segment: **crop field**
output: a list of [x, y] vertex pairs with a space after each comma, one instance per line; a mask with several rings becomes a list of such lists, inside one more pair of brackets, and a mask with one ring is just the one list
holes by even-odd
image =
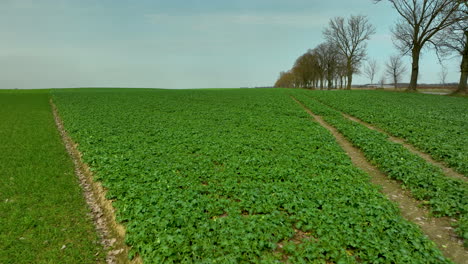
[[393, 143], [387, 140], [388, 136], [382, 133], [367, 128], [363, 125], [349, 120], [336, 111], [312, 98], [317, 98], [317, 93], [306, 93], [300, 91], [295, 94], [302, 102], [316, 113], [324, 117], [326, 121], [335, 127], [355, 145], [360, 148], [368, 159], [375, 164], [390, 177], [400, 181], [408, 188], [416, 199], [426, 201], [434, 215], [439, 216], [453, 216], [461, 219], [457, 230], [460, 236], [467, 238], [468, 228], [466, 219], [468, 218], [468, 190], [466, 182], [455, 179], [447, 178], [439, 168], [426, 162], [420, 157], [412, 153], [400, 144]]
[[[331, 134], [313, 119], [290, 96], [295, 97], [314, 112], [321, 115], [355, 145], [362, 149], [367, 158], [389, 176], [402, 182], [415, 198], [425, 201], [433, 214], [461, 219], [457, 230], [460, 236], [466, 235], [467, 187], [465, 182], [448, 178], [438, 169], [398, 145], [387, 143], [385, 135], [346, 120], [327, 104], [365, 120], [358, 110], [367, 107], [373, 109], [376, 120], [388, 114], [394, 118], [393, 126], [370, 120], [384, 129], [407, 139], [425, 137], [418, 146], [463, 172], [466, 167], [467, 148], [461, 144], [466, 138], [467, 121], [460, 117], [468, 108], [466, 99], [406, 94], [411, 102], [402, 103], [393, 98], [394, 93], [385, 93], [390, 99], [381, 103], [390, 109], [381, 110], [376, 103], [358, 104], [347, 100], [384, 95], [370, 92], [348, 93], [276, 89], [178, 90], [134, 89], [71, 89], [53, 91], [52, 96], [67, 131], [83, 154], [83, 159], [91, 168], [96, 178], [108, 189], [107, 198], [113, 201], [117, 218], [126, 228], [126, 242], [131, 248], [130, 258], [137, 254], [147, 263], [278, 263], [451, 263], [415, 224], [404, 219], [396, 205], [387, 199], [378, 186], [371, 184], [367, 174], [354, 166]], [[445, 121], [434, 120], [426, 136], [421, 128], [431, 121], [425, 119], [421, 126], [417, 125], [424, 113], [431, 109], [431, 115]], [[406, 104], [417, 106], [413, 112], [406, 112]], [[399, 125], [400, 120], [404, 124], [413, 122], [414, 129]], [[442, 133], [448, 140], [440, 142]], [[460, 142], [451, 138], [459, 134]], [[348, 110], [348, 103], [357, 110]], [[426, 104], [436, 105], [435, 110]]]
[[86, 205], [74, 173], [74, 167], [62, 143], [56, 128], [49, 103], [49, 90], [37, 91], [0, 91], [0, 263], [94, 263], [103, 260], [103, 251], [93, 224], [88, 214]]
[[397, 137], [401, 137], [435, 158], [445, 162], [451, 167], [463, 174], [468, 176], [468, 100], [461, 98], [417, 94], [397, 93], [391, 93], [379, 91], [341, 91], [337, 93], [320, 91], [314, 91], [310, 96], [326, 104], [367, 122], [378, 126]]

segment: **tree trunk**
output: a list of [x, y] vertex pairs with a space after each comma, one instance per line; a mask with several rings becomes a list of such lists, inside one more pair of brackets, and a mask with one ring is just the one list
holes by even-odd
[[348, 74], [347, 81], [347, 85], [346, 89], [349, 90], [351, 90], [352, 80], [352, 71], [349, 71]]
[[419, 60], [421, 48], [417, 46], [414, 46], [412, 52], [412, 66], [410, 83], [408, 88], [408, 92], [409, 91], [415, 92], [417, 88], [417, 84], [419, 72]]
[[347, 62], [347, 85], [346, 89], [349, 90], [351, 90], [352, 80], [353, 71], [351, 61], [351, 59], [348, 59]]
[[333, 83], [332, 78], [332, 73], [329, 68], [327, 71], [327, 83], [328, 81], [327, 86], [328, 90], [331, 90], [332, 84]]
[[467, 87], [468, 67], [468, 31], [466, 32], [465, 33], [465, 45], [462, 56], [462, 60], [460, 68], [461, 68], [461, 73], [457, 91], [455, 93], [463, 94], [467, 94]]

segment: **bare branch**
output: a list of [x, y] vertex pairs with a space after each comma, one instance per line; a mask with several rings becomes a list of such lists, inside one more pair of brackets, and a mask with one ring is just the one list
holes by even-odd
[[[410, 90], [416, 90], [419, 68], [419, 59], [421, 51], [426, 43], [435, 44], [434, 38], [438, 33], [447, 29], [459, 22], [467, 19], [466, 14], [464, 18], [460, 14], [460, 10], [463, 5], [466, 7], [466, 1], [460, 0], [388, 0], [401, 17], [396, 23], [392, 31], [394, 44], [399, 49], [402, 54], [411, 54], [413, 60], [411, 72]], [[375, 0], [374, 2], [380, 2], [383, 0]]]
[[369, 60], [365, 66], [364, 65], [363, 74], [370, 79], [370, 84], [373, 84], [374, 78], [377, 72], [378, 68], [376, 60]]
[[404, 66], [400, 56], [391, 56], [389, 60], [386, 64], [386, 73], [392, 80], [394, 84], [395, 89], [397, 88], [397, 84], [401, 81], [401, 77], [406, 71], [406, 67]]
[[345, 23], [345, 19], [342, 17], [337, 17], [330, 20], [329, 25], [323, 32], [327, 42], [335, 44], [338, 49], [345, 58], [346, 56], [347, 64], [347, 74], [348, 80], [347, 89], [351, 89], [352, 76], [354, 72], [356, 72], [360, 63], [366, 56], [366, 50], [367, 46], [366, 41], [369, 40], [371, 35], [375, 33], [375, 29], [368, 21], [367, 17], [363, 16], [352, 16]]

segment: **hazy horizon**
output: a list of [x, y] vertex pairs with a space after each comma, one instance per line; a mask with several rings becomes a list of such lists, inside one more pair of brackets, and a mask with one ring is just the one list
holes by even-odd
[[[3, 37], [0, 46], [0, 89], [91, 87], [194, 88], [224, 88], [272, 86], [281, 72], [290, 69], [297, 57], [324, 41], [322, 31], [328, 24], [329, 19], [338, 16], [367, 15], [377, 31], [368, 43], [368, 57], [377, 60], [380, 68], [376, 80], [380, 79], [384, 65], [388, 57], [398, 53], [392, 44], [390, 28], [398, 16], [388, 3], [373, 4], [372, 0], [331, 0], [327, 1], [297, 0], [286, 1], [274, 0], [243, 0], [221, 3], [215, 0], [195, 1], [174, 1], [84, 0], [80, 1], [64, 0], [3, 0], [0, 4], [0, 31]], [[433, 51], [425, 49], [420, 62], [420, 83], [440, 83], [439, 73], [441, 68]], [[447, 83], [459, 81], [459, 59], [452, 59], [444, 62], [448, 70]], [[364, 76], [356, 75], [352, 84], [365, 84], [370, 82]], [[405, 55], [404, 60], [408, 70], [410, 67], [410, 57]], [[409, 70], [404, 76], [403, 82], [409, 82]]]

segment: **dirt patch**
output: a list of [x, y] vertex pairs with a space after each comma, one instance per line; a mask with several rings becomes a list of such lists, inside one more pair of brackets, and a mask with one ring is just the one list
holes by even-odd
[[468, 251], [463, 246], [463, 241], [457, 237], [453, 230], [452, 225], [456, 220], [446, 217], [439, 218], [431, 217], [428, 209], [423, 204], [423, 203], [412, 198], [410, 192], [401, 188], [399, 182], [390, 179], [378, 169], [369, 162], [367, 160], [364, 155], [359, 149], [355, 147], [342, 135], [332, 126], [325, 122], [320, 116], [316, 115], [295, 98], [291, 97], [295, 101], [304, 108], [305, 111], [315, 119], [314, 120], [331, 132], [339, 144], [351, 159], [353, 164], [368, 173], [371, 177], [371, 182], [382, 187], [381, 192], [397, 204], [400, 209], [402, 216], [406, 219], [418, 225], [421, 229], [431, 240], [435, 242], [438, 247], [446, 257], [457, 263], [465, 263], [468, 258]]
[[294, 232], [295, 232], [293, 237], [289, 239], [281, 241], [277, 243], [277, 247], [275, 251], [275, 253], [279, 254], [281, 257], [281, 261], [284, 263], [289, 263], [288, 261], [289, 257], [286, 252], [285, 253], [284, 247], [287, 242], [291, 242], [297, 245], [302, 243], [306, 240], [312, 240], [317, 241], [318, 239], [312, 236], [312, 233], [308, 232], [304, 232], [298, 229], [294, 228]]
[[342, 115], [352, 121], [360, 123], [368, 128], [382, 133], [388, 135], [390, 141], [403, 145], [406, 148], [411, 152], [421, 157], [427, 162], [432, 164], [440, 168], [446, 176], [466, 182], [468, 182], [468, 178], [452, 169], [448, 167], [442, 162], [437, 161], [432, 158], [429, 154], [422, 152], [412, 145], [408, 143], [403, 139], [395, 137], [389, 134], [383, 130], [374, 126], [355, 117], [346, 114], [341, 112]]
[[50, 101], [56, 125], [66, 148], [75, 165], [75, 174], [77, 175], [80, 185], [83, 190], [83, 194], [91, 212], [97, 231], [101, 238], [101, 242], [104, 247], [108, 251], [106, 259], [106, 263], [112, 264], [117, 263], [142, 263], [142, 259], [137, 256], [132, 261], [128, 260], [128, 255], [129, 247], [124, 243], [125, 233], [125, 227], [115, 221], [115, 210], [111, 201], [105, 198], [106, 191], [100, 182], [96, 182], [88, 165], [82, 161], [82, 154], [78, 151], [77, 146], [68, 135], [61, 120], [56, 107], [51, 98]]

